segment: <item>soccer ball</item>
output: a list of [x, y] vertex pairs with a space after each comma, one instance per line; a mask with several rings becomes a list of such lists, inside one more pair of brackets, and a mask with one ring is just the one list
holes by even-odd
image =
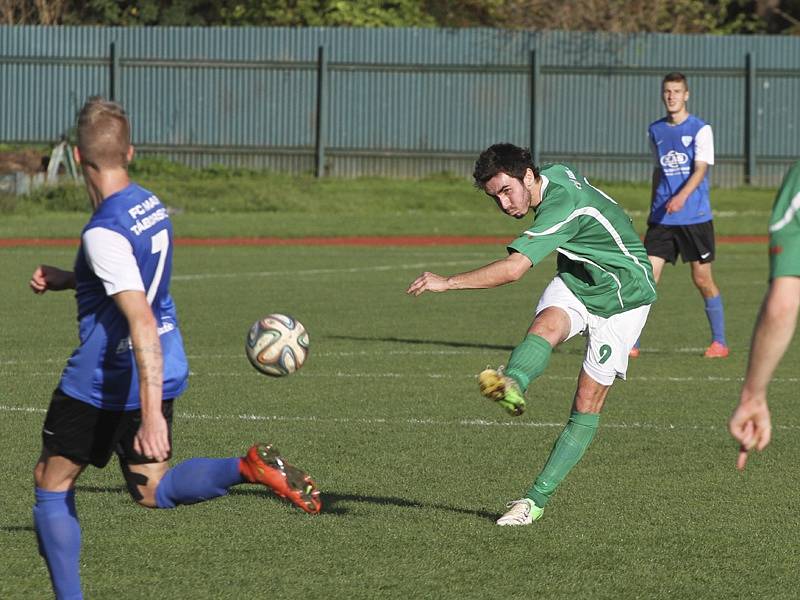
[[301, 367], [307, 358], [309, 349], [309, 336], [304, 327], [300, 322], [288, 315], [273, 313], [257, 321], [251, 326], [246, 339], [245, 350], [248, 358], [253, 366], [260, 372], [269, 376], [280, 377], [291, 374]]

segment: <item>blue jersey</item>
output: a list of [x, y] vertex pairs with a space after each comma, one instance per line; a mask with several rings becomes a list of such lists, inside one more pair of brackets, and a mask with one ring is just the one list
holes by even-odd
[[[132, 410], [140, 407], [138, 373], [131, 347], [127, 320], [107, 292], [103, 282], [92, 269], [82, 240], [74, 266], [80, 344], [69, 359], [61, 377], [60, 388], [67, 395], [106, 410]], [[139, 273], [133, 273], [133, 279], [140, 280], [155, 317], [162, 349], [164, 369], [163, 382], [163, 398], [176, 398], [187, 387], [188, 367], [173, 301], [169, 292], [172, 263], [172, 226], [166, 210], [156, 196], [135, 184], [130, 184], [124, 189], [106, 198], [99, 206], [84, 229], [83, 234], [100, 227], [123, 237], [129, 242]]]
[[708, 172], [697, 188], [693, 191], [680, 211], [670, 214], [666, 213], [666, 203], [679, 192], [692, 173], [695, 160], [700, 160], [709, 164], [714, 163], [713, 146], [713, 139], [710, 126], [694, 115], [690, 115], [679, 125], [670, 125], [665, 117], [649, 125], [648, 131], [651, 145], [658, 163], [659, 181], [654, 196], [648, 221], [651, 224], [676, 225], [688, 225], [706, 222], [712, 220], [709, 192]]

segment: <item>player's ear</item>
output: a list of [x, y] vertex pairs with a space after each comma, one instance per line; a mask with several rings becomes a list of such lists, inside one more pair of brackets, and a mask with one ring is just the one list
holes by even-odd
[[128, 164], [132, 161], [135, 154], [135, 150], [133, 145], [129, 145], [126, 155], [126, 160]]
[[523, 181], [524, 185], [529, 188], [532, 187], [535, 181], [535, 174], [531, 168], [527, 168], [524, 176]]
[[73, 158], [76, 164], [80, 164], [81, 162], [80, 152], [78, 147], [77, 146], [73, 146], [72, 148]]

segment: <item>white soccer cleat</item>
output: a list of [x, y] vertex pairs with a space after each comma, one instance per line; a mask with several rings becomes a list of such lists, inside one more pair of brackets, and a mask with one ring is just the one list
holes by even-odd
[[509, 510], [495, 522], [501, 526], [511, 526], [530, 525], [532, 522], [541, 518], [544, 509], [539, 507], [531, 500], [527, 498], [509, 502], [506, 506]]

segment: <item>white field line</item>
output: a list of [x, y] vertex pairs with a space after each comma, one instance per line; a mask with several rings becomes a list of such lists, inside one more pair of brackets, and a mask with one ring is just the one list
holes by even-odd
[[[300, 377], [305, 378], [404, 379], [417, 379], [421, 378], [458, 380], [462, 379], [477, 379], [477, 374], [430, 373], [366, 372], [312, 372], [304, 371]], [[708, 376], [629, 376], [626, 381], [631, 382], [708, 383], [721, 383], [742, 382], [744, 377]], [[190, 377], [211, 377], [215, 378], [232, 377], [238, 378], [242, 376], [242, 371], [200, 371], [190, 370]], [[538, 379], [558, 381], [576, 381], [577, 374], [568, 376], [550, 375], [542, 375]], [[26, 376], [41, 377], [59, 377], [60, 371], [38, 372], [25, 373]], [[795, 377], [783, 378], [773, 378], [770, 383], [799, 383], [800, 379]]]
[[172, 275], [172, 281], [186, 281], [227, 278], [253, 277], [289, 276], [293, 277], [309, 275], [392, 271], [402, 269], [408, 270], [413, 269], [424, 269], [432, 267], [472, 265], [478, 266], [474, 260], [460, 260], [456, 261], [432, 261], [426, 262], [389, 265], [380, 265], [364, 267], [333, 268], [323, 269], [307, 269], [272, 271], [264, 271], [229, 273], [205, 273]]
[[[312, 357], [332, 357], [337, 358], [341, 357], [364, 356], [374, 357], [378, 355], [408, 355], [433, 356], [474, 355], [480, 353], [479, 348], [460, 350], [388, 350], [381, 352], [363, 350], [357, 351], [339, 351], [313, 352]], [[43, 364], [64, 364], [72, 348], [67, 348], [63, 356], [56, 358], [42, 358], [34, 360], [20, 359], [0, 359], [0, 366]], [[706, 347], [686, 347], [669, 349], [649, 348], [642, 350], [642, 355], [668, 353], [693, 354], [702, 354]], [[186, 356], [190, 360], [241, 360], [243, 355], [238, 354], [190, 354]]]
[[[513, 428], [564, 428], [564, 422], [540, 422], [519, 420], [509, 421], [497, 421], [482, 419], [462, 419], [456, 420], [401, 418], [361, 418], [275, 415], [241, 414], [220, 414], [186, 413], [180, 412], [175, 415], [180, 419], [207, 421], [234, 421], [337, 424], [356, 425], [408, 425], [414, 427], [471, 427], [486, 428], [490, 427]], [[622, 430], [691, 431], [704, 430], [712, 431], [727, 430], [724, 424], [717, 425], [709, 424], [659, 424], [635, 421], [614, 423], [602, 422], [600, 427]], [[47, 409], [31, 407], [0, 405], [0, 412], [42, 415]], [[775, 425], [775, 429], [793, 430], [800, 429], [800, 425]]]

